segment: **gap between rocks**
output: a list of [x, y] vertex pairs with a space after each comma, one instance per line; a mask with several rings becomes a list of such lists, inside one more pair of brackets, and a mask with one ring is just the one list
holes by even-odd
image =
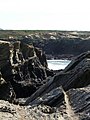
[[[66, 108], [66, 112], [68, 116], [70, 119], [71, 120], [79, 120], [79, 117], [75, 114], [73, 109], [71, 105], [70, 104], [69, 97], [66, 92], [65, 92], [63, 88], [62, 89], [64, 95], [64, 99]], [[62, 118], [62, 120], [63, 120], [63, 119]]]

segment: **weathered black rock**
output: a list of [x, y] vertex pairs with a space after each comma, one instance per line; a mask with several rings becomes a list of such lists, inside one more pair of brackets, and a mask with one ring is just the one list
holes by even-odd
[[6, 82], [2, 77], [1, 72], [0, 74], [0, 99], [9, 100], [7, 101], [13, 102], [15, 98], [16, 97], [12, 86], [10, 82]]
[[45, 31], [39, 32], [39, 31], [32, 34], [30, 34], [23, 38], [22, 41], [24, 41], [26, 43], [32, 43], [36, 46], [40, 48], [42, 48], [43, 52], [44, 50], [46, 54], [48, 59], [53, 59], [51, 58], [60, 59], [67, 58], [71, 59], [71, 58], [76, 56], [82, 53], [90, 50], [90, 32], [87, 32], [83, 31], [85, 32], [75, 31]]
[[[15, 103], [20, 103], [21, 105], [25, 105], [25, 108], [22, 107], [25, 113], [25, 109], [30, 114], [31, 114], [34, 107], [37, 114], [39, 106], [42, 106], [42, 114], [49, 114], [54, 113], [58, 114], [58, 112], [60, 112], [59, 114], [60, 118], [67, 120], [89, 120], [90, 118], [90, 51], [84, 53], [78, 56], [74, 59], [72, 61], [63, 71], [56, 72], [55, 76], [52, 71], [50, 71], [47, 67], [47, 63], [45, 54], [40, 50], [31, 45], [24, 44], [18, 41], [16, 42], [9, 42], [1, 41], [0, 44], [0, 95], [0, 99], [8, 100], [9, 101]], [[7, 111], [6, 107], [5, 110], [1, 105], [1, 112], [3, 112], [3, 110]], [[31, 106], [31, 110], [30, 112], [30, 108]], [[55, 109], [52, 108], [54, 107]], [[40, 114], [42, 117], [41, 113]]]
[[80, 118], [80, 120], [90, 120], [90, 84], [89, 86], [81, 88], [73, 89], [70, 90], [66, 93], [68, 94], [71, 105], [72, 106], [74, 111], [75, 111], [76, 115], [77, 113]]
[[[54, 99], [56, 97], [56, 99], [54, 100], [53, 98], [53, 102], [50, 103], [48, 96], [48, 92], [49, 93], [50, 93], [49, 95], [52, 99], [52, 95], [51, 93], [55, 90], [53, 89], [58, 89], [58, 87], [62, 86], [61, 87], [66, 91], [69, 91], [67, 90], [74, 88], [79, 88], [84, 87], [90, 84], [90, 52], [85, 52], [87, 53], [84, 53], [79, 56], [75, 59], [66, 67], [64, 71], [58, 73], [48, 81], [47, 82], [45, 85], [41, 86], [41, 88], [39, 89], [32, 95], [31, 96], [26, 102], [26, 104], [29, 104], [33, 102], [37, 102], [38, 97], [43, 98], [45, 96], [47, 96], [46, 99], [48, 99], [47, 102], [48, 100], [47, 104], [51, 106], [59, 106], [63, 100], [63, 94], [62, 89], [59, 89], [60, 92], [57, 98], [57, 94], [54, 95]], [[42, 103], [45, 104], [46, 104], [46, 101], [42, 100]], [[39, 99], [39, 101], [38, 104], [40, 101]], [[53, 104], [54, 103], [56, 104]]]
[[[45, 55], [42, 51], [37, 48], [34, 48], [34, 46], [21, 43], [20, 41], [11, 41], [4, 42], [6, 41], [0, 41], [0, 69], [2, 76], [5, 80], [6, 84], [5, 82], [4, 85], [0, 86], [1, 89], [0, 92], [2, 91], [3, 91], [2, 94], [0, 93], [1, 99], [5, 99], [2, 96], [3, 93], [3, 92], [7, 94], [8, 93], [12, 90], [8, 90], [11, 89], [15, 92], [16, 98], [23, 98], [28, 97], [38, 89], [44, 82], [45, 84], [45, 80], [49, 75], [53, 75], [53, 72], [49, 72], [51, 71], [47, 68], [47, 63]], [[3, 96], [7, 96], [5, 95], [3, 95]], [[50, 74], [47, 74], [48, 73]]]

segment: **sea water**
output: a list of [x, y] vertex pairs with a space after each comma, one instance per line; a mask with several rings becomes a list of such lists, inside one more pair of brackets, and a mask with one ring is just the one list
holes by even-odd
[[55, 60], [47, 60], [48, 64], [48, 68], [54, 70], [58, 70], [63, 69], [72, 61], [68, 60], [59, 60], [53, 59]]

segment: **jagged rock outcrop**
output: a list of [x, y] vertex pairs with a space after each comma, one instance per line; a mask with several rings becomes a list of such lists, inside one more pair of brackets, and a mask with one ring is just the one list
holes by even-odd
[[[40, 120], [47, 119], [47, 120], [51, 119], [64, 120], [62, 119], [69, 120], [89, 120], [90, 118], [90, 51], [83, 53], [72, 60], [72, 62], [62, 71], [57, 72], [53, 77], [53, 72], [48, 69], [47, 67], [47, 63], [45, 54], [40, 50], [31, 45], [24, 44], [19, 41], [14, 42], [16, 41], [7, 42], [1, 41], [0, 44], [0, 95], [0, 99], [6, 100], [15, 103], [19, 103], [25, 105], [23, 106], [17, 106], [4, 101], [0, 101], [0, 117], [3, 119], [10, 119], [15, 118], [13, 119], [18, 119], [22, 118], [27, 120], [32, 119], [42, 119]], [[7, 112], [7, 117], [5, 112]], [[5, 115], [5, 117], [3, 116], [1, 115]]]
[[43, 52], [44, 50], [48, 59], [53, 59], [51, 58], [60, 59], [67, 58], [72, 59], [72, 57], [74, 57], [82, 53], [82, 52], [86, 52], [86, 51], [90, 50], [90, 32], [84, 31], [55, 31], [49, 30], [51, 31], [45, 30], [46, 31], [41, 30], [31, 31], [33, 30], [28, 31], [30, 30], [17, 31], [19, 30], [9, 30], [11, 31], [5, 30], [1, 30], [0, 33], [0, 38], [1, 38], [6, 41], [7, 40], [8, 40], [12, 41], [17, 39], [25, 43], [30, 44], [32, 43], [39, 48], [42, 48]]
[[[62, 86], [65, 91], [67, 91], [72, 88], [78, 88], [86, 86], [89, 84], [90, 84], [90, 61], [89, 56], [90, 58], [90, 52], [85, 52], [87, 53], [84, 53], [79, 56], [68, 65], [65, 69], [65, 70], [57, 74], [53, 77], [44, 85], [30, 97], [30, 101], [35, 100], [35, 98], [40, 97], [42, 97], [42, 95], [46, 94], [54, 89], [56, 89], [58, 87]], [[53, 103], [52, 104], [53, 106]]]
[[1, 72], [0, 74], [0, 99], [2, 99], [10, 101], [10, 102], [14, 101], [15, 97], [15, 94], [11, 84], [9, 83], [11, 82], [6, 82], [2, 77]]
[[[38, 105], [42, 104], [51, 106], [52, 107], [58, 107], [63, 106], [64, 109], [62, 110], [67, 109], [65, 110], [68, 117], [69, 118], [73, 120], [73, 119], [80, 120], [84, 120], [82, 119], [89, 120], [90, 118], [90, 112], [89, 108], [90, 108], [89, 102], [90, 102], [89, 98], [90, 94], [89, 91], [90, 85], [90, 53], [89, 51], [87, 52], [82, 54], [77, 57], [73, 60], [72, 61], [64, 70], [58, 73], [54, 76], [44, 85], [28, 98], [26, 102], [27, 105]], [[64, 107], [65, 105], [65, 109]]]
[[[8, 96], [7, 99], [5, 97], [7, 96], [3, 93], [10, 94], [12, 94], [11, 97], [12, 100], [12, 95], [14, 97], [12, 93], [12, 90], [17, 98], [23, 98], [28, 97], [40, 87], [44, 82], [45, 84], [45, 79], [50, 75], [54, 73], [49, 71], [51, 70], [47, 69], [47, 63], [46, 58], [43, 52], [37, 48], [34, 48], [34, 46], [21, 43], [20, 41], [11, 41], [4, 42], [6, 41], [0, 41], [0, 70], [3, 78], [1, 78], [0, 83], [1, 84], [0, 89], [1, 89], [0, 92], [2, 91], [3, 91], [2, 94], [0, 93], [1, 99], [3, 99], [8, 100]], [[3, 94], [3, 97], [2, 95]]]
[[83, 31], [85, 32], [75, 31], [43, 31], [45, 32], [41, 31], [42, 32], [37, 31], [32, 34], [30, 34], [23, 38], [22, 41], [24, 41], [26, 43], [31, 43], [31, 42], [36, 46], [40, 48], [42, 48], [43, 52], [44, 50], [46, 54], [48, 59], [53, 59], [51, 58], [60, 59], [67, 58], [71, 59], [76, 56], [80, 54], [89, 50], [90, 50], [90, 32], [87, 32]]
[[79, 117], [80, 120], [84, 120], [82, 119], [86, 120], [90, 120], [90, 85], [87, 86], [82, 88], [72, 89], [67, 92], [67, 94], [69, 97], [70, 102], [72, 107], [74, 111]]

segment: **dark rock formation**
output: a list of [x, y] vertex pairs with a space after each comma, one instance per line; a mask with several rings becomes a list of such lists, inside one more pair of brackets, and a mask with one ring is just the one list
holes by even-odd
[[[12, 104], [15, 107], [14, 114], [12, 108], [9, 103], [1, 101], [0, 102], [0, 112], [1, 118], [3, 117], [1, 113], [6, 112], [12, 114], [13, 117], [17, 116], [18, 120], [19, 118], [17, 112], [19, 112], [19, 115], [28, 120], [33, 118], [34, 116], [34, 119], [39, 119], [41, 116], [41, 120], [46, 119], [57, 119], [64, 120], [62, 119], [69, 120], [89, 120], [90, 118], [90, 51], [83, 53], [72, 60], [72, 62], [62, 71], [58, 71], [54, 76], [53, 71], [50, 71], [47, 67], [47, 63], [45, 54], [40, 50], [39, 49], [34, 47], [35, 46], [25, 44], [18, 41], [16, 42], [9, 42], [1, 41], [0, 44], [0, 95], [0, 99], [7, 100], [14, 103], [19, 103], [25, 107], [16, 106]], [[9, 119], [9, 116], [5, 117]], [[5, 104], [3, 105], [2, 106], [2, 102]], [[20, 109], [20, 113], [19, 111], [18, 109]]]
[[9, 100], [7, 101], [13, 102], [14, 98], [15, 100], [15, 95], [14, 91], [10, 82], [7, 82], [3, 79], [1, 73], [0, 76], [0, 99]]
[[[70, 119], [83, 120], [83, 119], [88, 120], [90, 119], [90, 104], [89, 106], [90, 98], [89, 100], [90, 95], [89, 91], [90, 85], [90, 53], [89, 51], [80, 55], [76, 58], [62, 71], [58, 73], [48, 81], [47, 82], [45, 85], [41, 86], [41, 88], [37, 90], [34, 94], [30, 96], [31, 97], [27, 99], [26, 104], [33, 105], [37, 105], [41, 104], [48, 105], [52, 107], [54, 106], [55, 107], [65, 106], [66, 112], [68, 116]], [[64, 101], [65, 103], [65, 104], [63, 103]], [[86, 87], [87, 86], [89, 87]]]
[[43, 52], [44, 50], [46, 54], [48, 59], [54, 58], [57, 59], [69, 58], [70, 59], [82, 53], [90, 50], [90, 32], [82, 32], [78, 31], [74, 32], [66, 31], [67, 32], [63, 31], [45, 31], [47, 32], [35, 33], [34, 33], [28, 36], [23, 38], [22, 41], [29, 44], [32, 43], [36, 46], [40, 48], [42, 48]]
[[78, 114], [79, 114], [80, 120], [90, 120], [90, 84], [89, 86], [81, 88], [73, 89], [70, 90], [66, 93], [68, 94], [71, 105], [73, 108], [73, 109], [77, 115]]
[[82, 53], [82, 52], [86, 52], [86, 51], [90, 50], [90, 32], [84, 31], [46, 31], [48, 30], [44, 31], [33, 31], [25, 30], [21, 31], [13, 30], [8, 31], [6, 30], [1, 30], [0, 33], [0, 39], [2, 36], [2, 39], [6, 41], [7, 40], [13, 41], [14, 40], [18, 39], [18, 40], [23, 42], [27, 44], [34, 44], [34, 46], [40, 48], [44, 51], [45, 51], [47, 58], [49, 59], [53, 58], [58, 59], [63, 59], [68, 58], [70, 59]]
[[60, 86], [62, 86], [65, 91], [66, 91], [72, 88], [78, 88], [86, 86], [89, 84], [90, 84], [90, 59], [89, 60], [90, 56], [90, 52], [88, 52], [83, 54], [82, 54], [79, 56], [68, 65], [65, 69], [65, 70], [57, 74], [52, 78], [35, 93], [30, 97], [30, 101], [31, 101], [36, 98], [40, 95], [41, 96], [49, 92], [54, 89], [55, 89]]
[[[7, 94], [12, 94], [11, 92], [13, 91], [17, 99], [18, 98], [23, 98], [28, 97], [38, 89], [44, 82], [45, 84], [45, 80], [51, 73], [53, 76], [53, 72], [49, 72], [51, 71], [47, 68], [47, 63], [45, 55], [42, 52], [42, 51], [37, 48], [33, 48], [35, 47], [31, 45], [24, 44], [18, 41], [14, 42], [12, 41], [10, 42], [0, 41], [0, 70], [3, 78], [0, 79], [0, 98], [8, 100], [9, 99]], [[12, 100], [12, 95], [11, 98]], [[2, 94], [1, 92], [2, 90]]]

